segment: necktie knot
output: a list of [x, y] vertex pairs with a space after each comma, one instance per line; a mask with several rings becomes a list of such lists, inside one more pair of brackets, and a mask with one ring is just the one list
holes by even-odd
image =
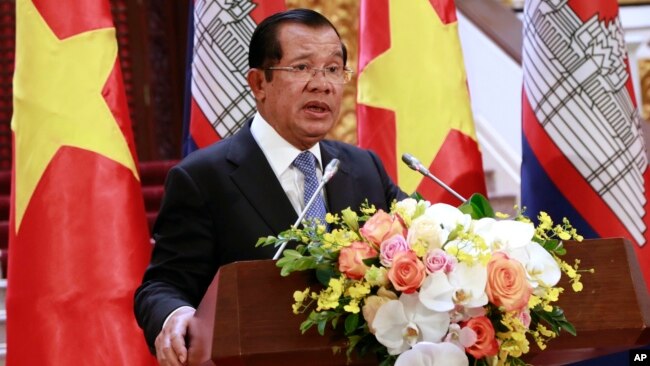
[[[319, 183], [316, 168], [316, 158], [310, 151], [302, 151], [292, 163], [304, 176], [304, 190], [303, 207], [305, 207], [311, 198], [316, 193]], [[326, 212], [323, 196], [319, 193], [307, 211], [305, 218], [308, 219], [319, 219], [324, 225]]]
[[310, 176], [316, 177], [316, 160], [314, 155], [309, 151], [303, 151], [297, 156], [293, 162], [293, 165], [301, 171], [305, 177]]

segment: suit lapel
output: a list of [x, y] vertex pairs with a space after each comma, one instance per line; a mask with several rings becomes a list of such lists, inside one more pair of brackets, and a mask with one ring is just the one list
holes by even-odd
[[[354, 197], [358, 197], [354, 183], [354, 176], [353, 178], [351, 163], [339, 155], [338, 151], [331, 142], [325, 140], [320, 142], [321, 150], [321, 154], [324, 168], [332, 159], [337, 158], [340, 160], [339, 170], [329, 182], [325, 186], [327, 197], [329, 212], [334, 214], [339, 213], [350, 205], [354, 201]], [[352, 207], [353, 211], [359, 207]]]
[[272, 230], [276, 236], [279, 232], [289, 229], [290, 225], [297, 219], [297, 215], [266, 158], [250, 133], [250, 121], [234, 136], [228, 152], [228, 160], [238, 166], [231, 174], [231, 178], [242, 193], [259, 214], [263, 220]]

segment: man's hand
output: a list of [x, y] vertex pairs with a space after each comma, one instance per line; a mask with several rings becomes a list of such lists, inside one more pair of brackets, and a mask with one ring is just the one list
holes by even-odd
[[160, 366], [182, 366], [187, 364], [188, 355], [188, 351], [185, 339], [190, 321], [194, 315], [195, 309], [188, 307], [183, 307], [178, 309], [168, 318], [159, 334], [156, 338], [155, 342], [156, 354]]

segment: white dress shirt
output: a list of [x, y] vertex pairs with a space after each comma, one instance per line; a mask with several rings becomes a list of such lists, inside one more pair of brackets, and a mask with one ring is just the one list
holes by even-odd
[[[251, 127], [251, 134], [263, 152], [272, 169], [295, 210], [299, 214], [304, 207], [304, 174], [297, 168], [291, 164], [302, 151], [292, 145], [279, 135], [275, 129], [257, 112], [253, 119]], [[321, 180], [323, 170], [319, 142], [308, 150], [316, 157], [317, 163], [317, 171], [318, 179]]]

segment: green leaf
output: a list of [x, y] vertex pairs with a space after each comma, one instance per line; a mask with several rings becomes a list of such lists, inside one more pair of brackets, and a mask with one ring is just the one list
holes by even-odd
[[574, 336], [578, 335], [577, 334], [575, 327], [570, 323], [568, 321], [566, 322], [560, 322], [560, 327], [570, 334]]
[[458, 207], [461, 212], [468, 214], [474, 219], [476, 220], [487, 217], [495, 217], [494, 211], [487, 198], [480, 194], [475, 193], [465, 202]]
[[269, 236], [267, 237], [263, 237], [259, 238], [255, 245], [256, 247], [272, 245], [273, 244], [277, 241], [277, 238], [273, 236]]
[[359, 323], [359, 315], [358, 313], [355, 313], [351, 314], [346, 317], [344, 327], [345, 325], [345, 333], [346, 335], [350, 335], [354, 333], [354, 332], [357, 328]]
[[301, 323], [300, 328], [301, 333], [304, 334], [312, 325], [313, 327], [313, 323], [308, 320], [306, 320]]
[[543, 320], [545, 322], [550, 326], [551, 330], [557, 334], [563, 329], [568, 333], [575, 336], [577, 334], [575, 328], [566, 318], [562, 309], [558, 307], [553, 307], [552, 311], [548, 312], [538, 305], [533, 310], [531, 313], [532, 319], [535, 321]]
[[409, 198], [412, 198], [418, 201], [424, 200], [424, 198], [419, 192], [415, 191], [410, 195], [409, 194]]
[[318, 333], [322, 336], [324, 336], [325, 328], [327, 324], [327, 318], [323, 318], [318, 321], [317, 327]]
[[295, 260], [295, 265], [294, 270], [297, 271], [304, 271], [310, 269], [314, 269], [316, 266], [316, 260], [314, 257], [304, 256], [306, 257], [302, 257]]
[[321, 264], [316, 267], [316, 269], [315, 273], [318, 280], [323, 286], [328, 286], [329, 284], [330, 279], [335, 276], [336, 272], [334, 270], [330, 265], [326, 264]]
[[549, 239], [540, 244], [548, 251], [560, 256], [566, 254], [566, 249], [563, 245], [563, 242], [559, 240], [555, 239]]
[[379, 257], [372, 257], [364, 259], [362, 261], [366, 266], [379, 265]]
[[283, 251], [283, 256], [287, 258], [298, 258], [302, 257], [302, 254], [295, 250], [289, 249], [287, 249]]
[[336, 329], [338, 322], [340, 318], [341, 314], [337, 314], [336, 316], [331, 319], [331, 321], [332, 329]]

